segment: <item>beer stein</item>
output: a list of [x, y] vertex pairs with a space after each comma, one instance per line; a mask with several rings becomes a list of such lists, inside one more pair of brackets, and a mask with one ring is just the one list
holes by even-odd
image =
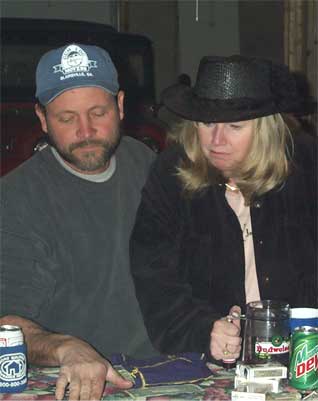
[[242, 359], [245, 364], [258, 364], [270, 362], [278, 362], [288, 366], [289, 358], [289, 304], [278, 301], [266, 300], [261, 301], [257, 301], [247, 304], [245, 328], [244, 329], [243, 350]]

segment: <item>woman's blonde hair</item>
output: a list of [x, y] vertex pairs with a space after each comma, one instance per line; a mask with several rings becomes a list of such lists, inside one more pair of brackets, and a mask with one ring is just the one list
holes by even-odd
[[[291, 156], [293, 152], [293, 141], [289, 130], [280, 114], [276, 114], [253, 120], [254, 124], [254, 132], [250, 150], [245, 160], [239, 165], [235, 171], [235, 182], [244, 196], [246, 205], [249, 205], [253, 198], [260, 196], [283, 184], [289, 173]], [[188, 120], [184, 120], [169, 133], [169, 140], [180, 144], [184, 149], [188, 159], [181, 161], [177, 170], [177, 174], [180, 178], [183, 184], [184, 190], [191, 195], [211, 185], [220, 183], [224, 183], [228, 180], [222, 176], [222, 173], [212, 166], [204, 155], [201, 148], [197, 130], [197, 123]]]

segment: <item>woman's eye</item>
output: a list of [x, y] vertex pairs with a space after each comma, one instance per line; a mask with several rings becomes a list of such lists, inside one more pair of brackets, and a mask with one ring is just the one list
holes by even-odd
[[212, 127], [216, 124], [212, 122], [210, 123], [204, 123], [204, 126], [209, 127], [207, 128]]
[[238, 130], [242, 128], [242, 125], [232, 124], [230, 124], [230, 127], [236, 130]]

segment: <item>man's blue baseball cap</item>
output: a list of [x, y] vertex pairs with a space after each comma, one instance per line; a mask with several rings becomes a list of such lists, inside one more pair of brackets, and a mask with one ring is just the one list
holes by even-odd
[[42, 56], [38, 64], [36, 71], [36, 96], [41, 104], [46, 105], [64, 92], [70, 89], [84, 87], [100, 87], [113, 95], [117, 95], [119, 89], [118, 76], [116, 69], [108, 53], [100, 47], [73, 43], [60, 48], [49, 51]]

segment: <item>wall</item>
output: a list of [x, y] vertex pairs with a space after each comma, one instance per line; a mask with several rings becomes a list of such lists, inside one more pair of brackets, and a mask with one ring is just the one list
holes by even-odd
[[[177, 37], [178, 37], [176, 20], [177, 10], [176, 1], [172, 0], [161, 1], [153, 0], [132, 0], [128, 1], [92, 0], [82, 0], [78, 1], [68, 0], [1, 0], [2, 16], [14, 17], [70, 19], [90, 21], [109, 24], [121, 30], [133, 33], [143, 34], [152, 40], [154, 49], [155, 71], [155, 85], [157, 96], [163, 88], [171, 84], [177, 75], [178, 54], [177, 50]], [[120, 18], [116, 18], [118, 9], [121, 13]]]
[[[214, 55], [225, 56], [240, 53], [238, 10], [238, 1], [234, 0], [220, 1], [203, 0], [193, 1], [178, 0], [179, 20], [179, 68], [180, 72], [189, 74], [194, 82], [200, 58], [205, 55]], [[196, 5], [198, 5], [198, 21], [196, 21]]]
[[[109, 24], [128, 32], [143, 34], [150, 38], [153, 43], [155, 66], [155, 84], [157, 101], [159, 100], [161, 91], [166, 87], [174, 83], [180, 73], [187, 72], [194, 81], [199, 60], [203, 55], [210, 54], [228, 55], [239, 52], [238, 11], [237, 0], [216, 1], [208, 0], [131, 0], [127, 1], [119, 0], [82, 0], [78, 1], [70, 0], [1, 0], [2, 16], [68, 19], [83, 20]], [[199, 21], [195, 22], [195, 9], [198, 3]], [[119, 8], [121, 12], [120, 20], [116, 17]]]
[[125, 30], [134, 33], [143, 34], [152, 40], [154, 53], [155, 85], [157, 101], [159, 100], [160, 92], [174, 81], [178, 73], [177, 67], [178, 63], [178, 36], [176, 20], [177, 16], [177, 5], [176, 1], [170, 0], [165, 1], [149, 0], [131, 0], [125, 3], [125, 12], [121, 11], [126, 20], [121, 22]]
[[19, 0], [1, 0], [1, 15], [4, 17], [48, 18], [65, 19], [69, 19], [98, 22], [117, 26], [117, 19], [116, 12], [117, 6], [116, 1], [86, 0], [75, 1], [73, 0]]
[[[129, 32], [143, 34], [150, 38], [153, 43], [155, 66], [155, 82], [157, 101], [164, 88], [176, 82], [179, 73], [187, 73], [195, 81], [197, 69], [200, 59], [205, 55], [223, 55], [240, 54], [266, 57], [279, 61], [284, 61], [283, 12], [284, 0], [131, 0], [78, 0], [0, 0], [3, 16], [42, 17], [84, 20], [109, 24]], [[119, 8], [121, 12], [120, 25], [116, 15]], [[198, 11], [198, 21], [196, 21], [196, 6]]]
[[240, 47], [242, 55], [268, 58], [278, 62], [284, 62], [284, 4], [282, 0], [266, 1], [239, 1], [239, 19], [240, 41]]
[[[198, 65], [202, 56], [209, 54], [228, 55], [239, 52], [239, 39], [238, 0], [215, 1], [209, 0], [175, 0], [162, 1], [152, 0], [130, 0], [124, 3], [125, 9], [122, 13], [125, 20], [121, 22], [125, 31], [144, 34], [150, 38], [153, 42], [155, 61], [156, 85], [156, 96], [159, 101], [161, 91], [168, 86], [176, 82], [179, 73], [188, 73], [194, 82]], [[198, 4], [199, 20], [195, 20], [196, 3]]]

